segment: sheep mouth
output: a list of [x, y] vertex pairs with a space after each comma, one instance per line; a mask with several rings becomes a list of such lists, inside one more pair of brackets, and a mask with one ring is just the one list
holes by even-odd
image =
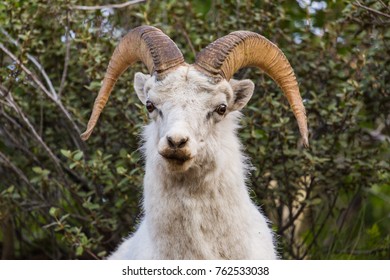
[[160, 152], [160, 155], [168, 162], [177, 165], [182, 165], [187, 162], [191, 160], [192, 158], [190, 155], [181, 153], [164, 152]]

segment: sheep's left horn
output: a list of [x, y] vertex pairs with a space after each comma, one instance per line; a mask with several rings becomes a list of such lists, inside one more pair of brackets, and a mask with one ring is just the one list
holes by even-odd
[[304, 145], [308, 147], [308, 133], [306, 115], [295, 75], [291, 66], [284, 54], [278, 47], [264, 37], [256, 33], [247, 31], [236, 31], [217, 40], [210, 44], [198, 54], [196, 58], [195, 67], [209, 76], [217, 80], [225, 79], [230, 80], [236, 71], [244, 67], [251, 66], [255, 66], [260, 68], [272, 78], [282, 89], [288, 100], [297, 121]]
[[162, 79], [174, 68], [184, 63], [184, 59], [181, 52], [173, 41], [159, 29], [151, 26], [140, 26], [132, 30], [120, 41], [113, 54], [110, 61], [104, 78], [102, 86], [95, 101], [92, 113], [87, 126], [87, 130], [81, 135], [82, 140], [87, 140], [92, 132], [116, 82], [119, 77], [129, 66], [138, 61], [142, 61], [146, 66], [151, 74], [154, 74], [158, 80]]

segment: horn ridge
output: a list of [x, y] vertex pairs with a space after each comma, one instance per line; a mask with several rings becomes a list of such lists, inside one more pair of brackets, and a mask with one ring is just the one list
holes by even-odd
[[216, 82], [218, 82], [223, 79], [230, 80], [239, 69], [250, 66], [254, 66], [260, 68], [276, 82], [283, 91], [288, 100], [298, 124], [304, 145], [308, 147], [308, 133], [306, 115], [301, 96], [300, 95], [297, 81], [293, 70], [289, 62], [283, 53], [277, 46], [267, 39], [259, 34], [249, 31], [236, 31], [214, 41], [205, 48], [196, 56], [195, 67]]
[[153, 68], [150, 73], [157, 72], [159, 80], [163, 78], [162, 74], [166, 71], [176, 66], [184, 63], [184, 59], [180, 51], [176, 45], [168, 36], [163, 33], [158, 29], [153, 27], [153, 29], [148, 29], [141, 34], [141, 39], [145, 41], [148, 51], [149, 51], [153, 61]]

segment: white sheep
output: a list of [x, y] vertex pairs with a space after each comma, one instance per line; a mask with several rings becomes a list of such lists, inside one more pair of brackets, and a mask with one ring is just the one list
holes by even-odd
[[124, 70], [133, 63], [140, 60], [146, 64], [151, 75], [139, 73], [135, 75], [134, 85], [137, 95], [148, 111], [151, 120], [143, 132], [143, 150], [146, 160], [144, 183], [143, 208], [144, 214], [136, 232], [129, 236], [109, 258], [116, 259], [277, 259], [273, 235], [267, 220], [251, 200], [245, 183], [248, 170], [248, 164], [236, 133], [241, 110], [253, 95], [254, 85], [250, 80], [237, 81], [231, 78], [238, 69], [251, 65], [259, 67], [275, 80], [283, 90], [297, 119], [304, 144], [308, 145], [306, 117], [296, 80], [292, 68], [281, 51], [265, 38], [253, 32], [243, 31], [234, 32], [217, 40], [199, 53], [194, 64], [186, 64], [181, 53], [172, 40], [158, 29], [150, 26], [141, 26], [130, 31], [122, 40], [113, 54], [86, 131], [82, 136], [85, 141], [90, 135], [117, 79]]

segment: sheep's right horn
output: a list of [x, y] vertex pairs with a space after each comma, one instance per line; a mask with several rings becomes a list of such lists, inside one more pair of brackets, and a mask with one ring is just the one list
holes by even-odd
[[154, 27], [148, 26], [140, 26], [132, 30], [124, 37], [116, 48], [111, 58], [103, 82], [103, 84], [95, 101], [92, 113], [85, 132], [81, 136], [82, 140], [87, 140], [92, 132], [116, 82], [120, 75], [131, 65], [137, 61], [142, 61], [146, 66], [151, 74], [155, 74], [157, 79], [160, 80], [164, 78], [166, 74], [176, 67], [184, 63], [183, 55], [172, 40], [160, 30]]
[[264, 71], [281, 87], [287, 98], [297, 121], [304, 145], [308, 147], [308, 133], [306, 116], [305, 111], [299, 91], [298, 84], [291, 66], [281, 50], [275, 45], [264, 37], [256, 33], [248, 31], [237, 31], [216, 40], [210, 44], [197, 55], [195, 65], [199, 70], [217, 81], [223, 79], [230, 80], [236, 71], [242, 68], [249, 66], [254, 66], [258, 67]]

